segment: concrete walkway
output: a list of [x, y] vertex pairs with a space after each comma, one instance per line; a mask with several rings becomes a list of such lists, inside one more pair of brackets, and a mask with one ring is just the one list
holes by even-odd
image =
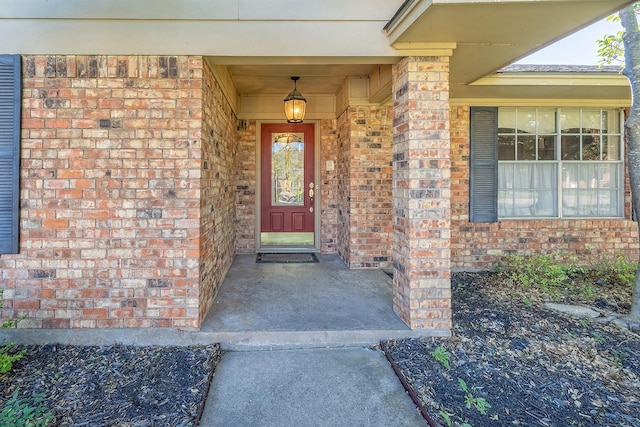
[[217, 426], [271, 426], [275, 427], [334, 426], [426, 426], [425, 421], [407, 395], [381, 351], [362, 348], [340, 348], [331, 349], [255, 351], [249, 352], [232, 352], [224, 354], [214, 376], [200, 426], [204, 427]]
[[392, 310], [391, 279], [380, 270], [350, 270], [335, 256], [319, 255], [320, 262], [313, 264], [256, 264], [254, 255], [243, 255], [237, 257], [203, 325], [202, 332], [215, 331], [235, 336], [222, 347], [235, 350], [224, 354], [214, 376], [201, 423], [202, 427], [217, 426], [423, 426], [427, 424], [410, 399], [381, 351], [367, 348], [384, 339], [422, 335], [407, 327]]

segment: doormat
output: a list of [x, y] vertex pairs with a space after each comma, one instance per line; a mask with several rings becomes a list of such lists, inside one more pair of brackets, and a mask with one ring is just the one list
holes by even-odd
[[317, 257], [315, 253], [257, 253], [256, 263], [315, 263], [319, 262]]

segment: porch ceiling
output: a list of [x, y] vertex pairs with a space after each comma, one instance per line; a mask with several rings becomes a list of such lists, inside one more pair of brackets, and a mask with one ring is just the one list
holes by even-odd
[[304, 95], [317, 95], [336, 94], [347, 76], [367, 76], [381, 61], [380, 57], [367, 63], [353, 64], [319, 64], [307, 63], [305, 59], [301, 59], [288, 64], [238, 64], [228, 58], [209, 58], [210, 63], [233, 62], [227, 66], [237, 92], [241, 96], [256, 94], [265, 95], [280, 95], [284, 98], [293, 88], [293, 83], [289, 77], [299, 75], [298, 88]]

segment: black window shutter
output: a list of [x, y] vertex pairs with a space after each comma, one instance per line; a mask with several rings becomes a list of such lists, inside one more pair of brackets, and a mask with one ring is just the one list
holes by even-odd
[[471, 107], [470, 112], [470, 222], [497, 222], [498, 175], [498, 109], [494, 107]]
[[0, 55], [0, 254], [18, 253], [19, 221], [19, 187], [20, 135], [21, 76], [21, 59], [19, 55]]

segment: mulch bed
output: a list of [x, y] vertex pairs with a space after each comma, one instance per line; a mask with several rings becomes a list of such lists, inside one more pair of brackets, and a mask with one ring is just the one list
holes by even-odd
[[[386, 351], [433, 421], [444, 426], [640, 426], [640, 336], [610, 324], [600, 323], [595, 320], [578, 319], [547, 310], [540, 305], [545, 297], [515, 289], [494, 274], [458, 273], [452, 279], [454, 329], [452, 338], [433, 338], [398, 340], [385, 343]], [[609, 289], [601, 285], [592, 301], [581, 301], [579, 297], [564, 299], [568, 303], [586, 302], [603, 310], [617, 309], [628, 310], [631, 290]], [[449, 352], [450, 369], [446, 368], [430, 354], [440, 345]], [[484, 416], [476, 407], [481, 405], [483, 398], [490, 406]], [[467, 384], [468, 394], [462, 391], [459, 378]]]
[[43, 396], [42, 405], [46, 406], [53, 415], [50, 426], [109, 426], [134, 427], [159, 426], [196, 426], [200, 418], [213, 372], [220, 357], [220, 351], [218, 345], [183, 347], [138, 347], [117, 345], [88, 347], [76, 346], [45, 345], [41, 346], [16, 346], [14, 350], [27, 349], [26, 355], [14, 364], [13, 369], [0, 377], [0, 411], [16, 390], [34, 406], [34, 396], [41, 392]]

